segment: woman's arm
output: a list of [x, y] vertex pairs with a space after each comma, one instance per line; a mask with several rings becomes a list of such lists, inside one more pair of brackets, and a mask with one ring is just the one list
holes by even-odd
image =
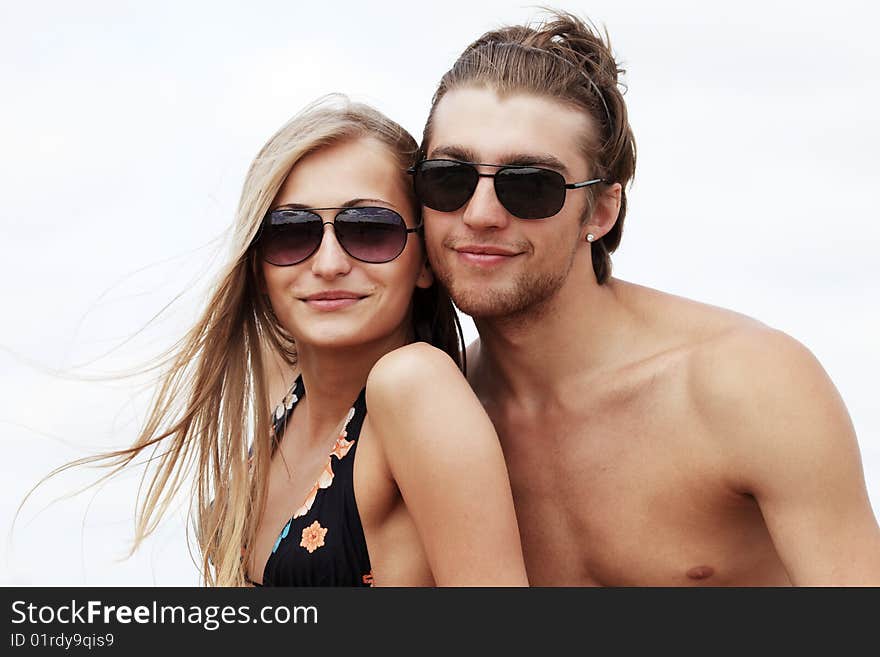
[[392, 475], [421, 537], [437, 586], [474, 586], [527, 585], [520, 539], [505, 462], [493, 425], [460, 371], [445, 353], [425, 343], [413, 343], [387, 354], [373, 368], [367, 382], [367, 407]]

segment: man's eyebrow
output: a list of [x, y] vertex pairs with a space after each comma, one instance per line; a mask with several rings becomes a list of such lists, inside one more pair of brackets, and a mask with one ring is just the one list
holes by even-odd
[[[503, 156], [496, 162], [486, 162], [482, 164], [530, 166], [542, 167], [556, 170], [564, 175], [568, 174], [568, 169], [560, 159], [550, 154], [544, 153], [511, 153]], [[478, 163], [475, 152], [470, 149], [456, 145], [442, 145], [430, 151], [429, 159], [445, 158]]]
[[429, 159], [445, 158], [471, 162], [475, 160], [475, 154], [472, 150], [462, 146], [456, 145], [442, 145], [432, 149], [429, 155]]
[[563, 174], [568, 174], [568, 169], [560, 159], [550, 154], [546, 153], [537, 154], [533, 153], [513, 153], [503, 156], [497, 164], [503, 164], [542, 167], [556, 170]]

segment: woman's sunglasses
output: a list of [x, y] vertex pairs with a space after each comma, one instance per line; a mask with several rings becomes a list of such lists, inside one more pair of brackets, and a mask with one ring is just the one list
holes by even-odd
[[[561, 174], [553, 170], [524, 165], [500, 165], [476, 163], [445, 159], [428, 159], [420, 162], [409, 170], [413, 176], [416, 195], [424, 206], [442, 212], [451, 212], [459, 209], [471, 198], [481, 177], [490, 177], [494, 179], [494, 189], [499, 202], [510, 214], [523, 219], [538, 219], [550, 217], [558, 213], [564, 205], [567, 190], [583, 188], [606, 181], [600, 178], [576, 183], [567, 183]], [[498, 168], [494, 174], [485, 174], [478, 171], [477, 166]]]
[[[338, 242], [346, 253], [357, 260], [368, 263], [385, 263], [397, 258], [403, 251], [410, 233], [417, 232], [421, 226], [407, 228], [403, 217], [395, 211], [381, 207], [312, 208], [306, 209], [281, 207], [268, 211], [256, 242], [263, 259], [276, 266], [289, 266], [303, 262], [316, 252], [322, 243], [325, 224], [332, 224]], [[319, 210], [340, 210], [332, 222], [326, 222], [315, 212]]]

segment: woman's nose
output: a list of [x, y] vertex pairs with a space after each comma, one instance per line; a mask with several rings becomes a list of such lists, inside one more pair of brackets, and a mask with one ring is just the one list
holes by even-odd
[[351, 259], [339, 243], [332, 223], [326, 222], [323, 227], [322, 241], [317, 251], [313, 256], [311, 264], [312, 272], [317, 276], [324, 278], [335, 278], [349, 272], [351, 268]]

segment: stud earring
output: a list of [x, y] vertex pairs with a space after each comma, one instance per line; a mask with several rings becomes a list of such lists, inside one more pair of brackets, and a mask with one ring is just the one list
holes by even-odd
[[592, 243], [595, 239], [595, 237], [592, 233], [588, 233], [586, 238], [588, 242]]

